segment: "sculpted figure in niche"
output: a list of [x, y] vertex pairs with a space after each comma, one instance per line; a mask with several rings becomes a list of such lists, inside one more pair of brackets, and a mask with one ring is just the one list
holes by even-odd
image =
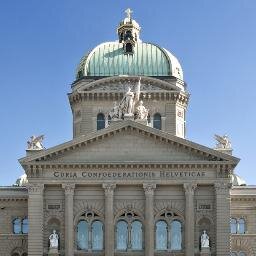
[[148, 112], [148, 111], [143, 105], [143, 101], [140, 101], [139, 104], [136, 109], [136, 117], [139, 119], [143, 120], [147, 120]]
[[201, 248], [209, 248], [209, 236], [207, 235], [206, 230], [204, 230], [202, 235], [201, 236]]
[[56, 234], [56, 230], [53, 230], [53, 233], [49, 236], [50, 244], [50, 249], [58, 249], [58, 241], [59, 237], [57, 233]]

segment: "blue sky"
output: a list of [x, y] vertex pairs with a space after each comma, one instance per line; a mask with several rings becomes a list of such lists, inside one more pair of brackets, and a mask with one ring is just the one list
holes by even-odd
[[32, 134], [45, 134], [45, 146], [50, 147], [68, 140], [72, 139], [72, 118], [67, 96], [74, 77], [76, 67], [83, 54], [101, 42], [117, 39], [116, 30], [117, 24], [124, 16], [124, 11], [128, 6], [134, 10], [133, 16], [142, 27], [141, 40], [158, 44], [170, 50], [180, 60], [191, 97], [187, 117], [187, 138], [191, 140], [210, 147], [214, 146], [213, 134], [228, 134], [231, 138], [235, 156], [242, 158], [235, 171], [250, 184], [256, 184], [256, 169], [254, 163], [255, 158], [256, 126], [255, 104], [256, 94], [256, 29], [256, 1], [240, 0], [213, 0], [181, 1], [166, 0], [124, 1], [110, 0], [106, 1], [62, 0], [11, 0], [9, 1], [0, 1], [0, 78], [1, 97], [0, 106], [1, 111], [0, 140], [0, 185], [11, 185], [23, 171], [17, 160], [25, 154], [26, 142]]

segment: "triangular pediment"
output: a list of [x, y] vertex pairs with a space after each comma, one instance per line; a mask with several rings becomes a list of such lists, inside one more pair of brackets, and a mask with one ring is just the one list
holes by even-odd
[[[113, 77], [104, 78], [94, 81], [86, 82], [81, 81], [79, 85], [76, 85], [76, 90], [79, 92], [112, 92], [116, 91], [117, 92], [121, 92], [126, 91], [129, 86], [133, 91], [137, 85], [139, 77], [135, 77], [115, 76]], [[154, 78], [150, 77], [141, 77], [141, 92], [146, 91], [144, 92], [153, 91], [181, 91], [181, 89], [174, 83], [176, 82], [168, 82]]]
[[237, 165], [239, 159], [181, 138], [171, 135], [168, 133], [145, 126], [134, 121], [123, 121], [111, 125], [107, 128], [101, 130], [72, 140], [68, 142], [20, 159], [20, 164], [25, 165], [32, 163], [41, 163], [72, 164], [127, 163], [203, 163], [216, 161], [217, 162], [223, 162], [233, 165]]

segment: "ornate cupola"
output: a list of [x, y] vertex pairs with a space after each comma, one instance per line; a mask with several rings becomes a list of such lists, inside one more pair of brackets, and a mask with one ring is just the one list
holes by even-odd
[[125, 12], [126, 12], [127, 16], [123, 21], [121, 21], [117, 30], [119, 38], [119, 42], [123, 44], [124, 53], [127, 54], [133, 54], [134, 52], [135, 43], [140, 42], [139, 36], [140, 30], [141, 29], [139, 25], [136, 21], [131, 18], [132, 11], [129, 7]]

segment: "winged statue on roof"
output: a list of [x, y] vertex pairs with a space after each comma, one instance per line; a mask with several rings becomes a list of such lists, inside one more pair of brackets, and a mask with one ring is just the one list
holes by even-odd
[[33, 135], [31, 136], [29, 141], [27, 141], [27, 149], [30, 150], [40, 150], [44, 149], [43, 142], [42, 144], [44, 137], [44, 135], [37, 136]]
[[221, 136], [216, 134], [215, 133], [214, 137], [217, 142], [216, 144], [216, 148], [219, 149], [231, 149], [231, 142], [228, 136], [226, 135]]

